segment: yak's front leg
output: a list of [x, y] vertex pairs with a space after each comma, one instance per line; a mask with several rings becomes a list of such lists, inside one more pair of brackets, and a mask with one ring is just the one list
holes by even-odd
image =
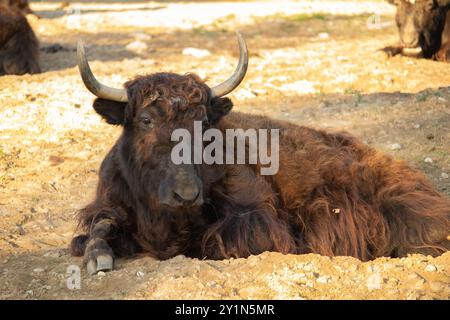
[[113, 219], [107, 218], [103, 218], [92, 222], [88, 235], [83, 235], [75, 237], [72, 241], [71, 246], [72, 253], [79, 256], [84, 255], [84, 259], [83, 261], [86, 266], [87, 270], [90, 275], [94, 274], [100, 271], [108, 271], [113, 269], [113, 264], [114, 254], [109, 242], [114, 240], [117, 227]]
[[86, 265], [88, 273], [92, 275], [100, 271], [109, 271], [113, 269], [113, 259], [114, 255], [112, 250], [107, 241], [107, 240], [111, 235], [113, 227], [114, 229], [113, 222], [109, 219], [103, 219], [94, 224], [92, 229], [91, 234], [86, 246], [84, 257], [84, 261]]

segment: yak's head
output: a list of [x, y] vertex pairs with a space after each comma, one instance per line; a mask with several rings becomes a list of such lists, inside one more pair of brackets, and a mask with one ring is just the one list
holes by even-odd
[[431, 58], [439, 49], [441, 45], [441, 38], [446, 20], [446, 16], [450, 6], [450, 0], [387, 0], [391, 3], [397, 5], [396, 22], [399, 32], [400, 40], [402, 45], [407, 48], [412, 48], [421, 47], [425, 58]]
[[197, 208], [203, 204], [205, 191], [216, 174], [211, 167], [191, 164], [175, 164], [171, 158], [172, 149], [178, 142], [172, 141], [171, 136], [175, 129], [186, 129], [191, 135], [193, 141], [194, 121], [202, 121], [204, 130], [214, 125], [231, 110], [232, 106], [230, 99], [222, 97], [237, 87], [244, 77], [248, 66], [248, 53], [244, 39], [238, 34], [240, 57], [238, 65], [232, 76], [220, 85], [210, 88], [195, 74], [180, 75], [171, 73], [159, 73], [138, 77], [126, 83], [124, 89], [109, 88], [97, 81], [91, 71], [81, 41], [78, 46], [78, 62], [81, 75], [86, 86], [97, 98], [92, 107], [110, 124], [123, 126], [123, 133], [119, 142], [120, 166], [134, 193], [152, 208], [164, 208], [168, 210], [182, 210], [188, 208]]

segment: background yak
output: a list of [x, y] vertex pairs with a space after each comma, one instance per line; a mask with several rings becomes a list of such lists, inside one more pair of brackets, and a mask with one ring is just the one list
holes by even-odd
[[0, 75], [9, 74], [17, 74], [19, 75], [27, 73], [31, 74], [40, 72], [39, 59], [39, 43], [33, 31], [21, 9], [0, 4]]
[[[347, 255], [367, 260], [382, 256], [402, 256], [413, 251], [439, 255], [450, 247], [446, 238], [450, 228], [450, 200], [437, 192], [423, 174], [369, 147], [348, 133], [329, 133], [288, 123], [231, 111], [233, 105], [230, 99], [223, 97], [237, 87], [246, 73], [248, 58], [247, 47], [239, 34], [240, 62], [232, 77], [216, 87], [210, 88], [194, 74], [183, 75], [160, 73], [138, 77], [126, 83], [124, 89], [110, 88], [98, 82], [90, 70], [82, 44], [78, 48], [79, 68], [86, 87], [97, 96], [93, 107], [109, 124], [123, 126], [123, 132], [101, 165], [96, 199], [79, 213], [79, 224], [84, 233], [71, 240], [72, 255], [83, 256], [89, 273], [113, 269], [113, 257], [128, 256], [142, 252], [159, 259], [166, 259], [181, 254], [198, 258], [219, 259], [248, 256], [268, 251], [287, 253], [317, 253], [330, 256]], [[185, 128], [191, 132], [194, 120], [203, 121], [204, 128], [216, 128], [222, 131], [228, 128], [280, 128], [280, 170], [275, 176], [260, 176], [260, 165], [174, 165], [170, 158], [172, 146], [171, 133], [174, 129]]]
[[29, 1], [27, 0], [0, 0], [0, 5], [4, 4], [2, 5], [8, 6], [11, 8], [17, 9], [21, 11], [25, 14], [34, 14], [34, 13], [29, 6]]
[[414, 48], [421, 47], [423, 58], [433, 58], [442, 61], [448, 61], [450, 58], [450, 0], [389, 0], [387, 1], [397, 6], [396, 17], [396, 22], [399, 32], [400, 44], [395, 46], [390, 46], [382, 49], [390, 56], [402, 53], [405, 48]]

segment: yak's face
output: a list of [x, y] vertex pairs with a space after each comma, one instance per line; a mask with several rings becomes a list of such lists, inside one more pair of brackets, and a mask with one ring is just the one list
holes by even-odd
[[446, 15], [450, 4], [450, 0], [391, 0], [391, 2], [397, 5], [396, 22], [399, 32], [400, 40], [403, 46], [407, 48], [414, 48], [420, 46], [425, 57], [429, 58], [438, 51], [441, 45], [441, 36], [445, 25]]
[[[117, 145], [119, 166], [122, 175], [127, 181], [132, 193], [151, 210], [197, 208], [203, 204], [204, 196], [214, 182], [221, 178], [221, 170], [216, 166], [194, 165], [192, 153], [201, 150], [201, 132], [194, 134], [194, 130], [201, 121], [203, 131], [214, 125], [232, 109], [232, 102], [227, 98], [222, 98], [236, 88], [244, 78], [248, 65], [248, 50], [242, 35], [237, 33], [240, 54], [238, 64], [232, 75], [224, 82], [210, 88], [196, 76], [192, 74], [183, 76], [170, 73], [159, 73], [143, 77], [139, 77], [125, 84], [125, 89], [112, 88], [101, 83], [94, 76], [89, 66], [83, 43], [79, 41], [77, 50], [78, 64], [82, 79], [88, 90], [98, 97], [94, 103], [94, 108], [109, 124], [124, 125], [123, 133]], [[182, 143], [181, 153], [176, 162], [172, 155], [174, 148], [178, 143]], [[179, 138], [183, 141], [172, 141], [172, 134], [176, 131], [184, 134]], [[200, 140], [200, 148], [194, 148], [193, 144]], [[191, 153], [191, 160], [187, 162], [185, 154]]]
[[127, 83], [128, 103], [114, 102], [102, 99], [96, 99], [94, 106], [95, 110], [104, 117], [109, 124], [120, 124], [124, 126], [124, 131], [119, 145], [123, 166], [122, 170], [130, 171], [131, 181], [135, 182], [138, 190], [134, 190], [147, 200], [149, 206], [159, 208], [182, 209], [202, 206], [204, 197], [204, 186], [202, 182], [205, 175], [212, 176], [205, 172], [205, 166], [190, 164], [175, 164], [171, 156], [173, 147], [179, 142], [171, 139], [172, 133], [177, 129], [184, 129], [188, 131], [194, 142], [194, 121], [202, 122], [203, 131], [215, 124], [220, 118], [231, 110], [232, 105], [230, 99], [224, 98], [210, 99], [210, 90], [196, 75], [189, 75], [181, 76], [176, 74], [160, 73], [149, 76], [141, 77]]

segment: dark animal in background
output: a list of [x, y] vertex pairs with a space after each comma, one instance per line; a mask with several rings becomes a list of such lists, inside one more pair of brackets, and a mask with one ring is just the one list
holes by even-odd
[[13, 74], [21, 75], [27, 73], [33, 74], [40, 73], [39, 60], [39, 45], [38, 40], [35, 35], [24, 14], [18, 9], [0, 4], [0, 75]]
[[396, 22], [399, 32], [400, 44], [395, 46], [389, 46], [381, 50], [391, 56], [403, 53], [405, 49], [416, 48], [420, 48], [422, 56], [428, 59], [432, 58], [441, 61], [450, 61], [450, 0], [389, 0], [387, 1], [397, 6], [396, 17]]
[[13, 9], [17, 9], [24, 13], [25, 14], [34, 14], [29, 5], [29, 1], [27, 0], [0, 0], [0, 5], [3, 5], [8, 6]]
[[[244, 39], [239, 35], [240, 57], [238, 66], [232, 77], [219, 86], [210, 88], [195, 74], [158, 73], [138, 77], [126, 83], [124, 89], [111, 88], [99, 83], [90, 70], [82, 43], [78, 47], [78, 62], [82, 78], [87, 88], [98, 97], [92, 106], [109, 124], [123, 126], [122, 134], [104, 159], [100, 169], [96, 199], [79, 213], [79, 227], [82, 233], [72, 239], [71, 251], [74, 256], [83, 256], [89, 273], [113, 269], [113, 258], [145, 253], [159, 259], [167, 259], [181, 254], [192, 257], [214, 259], [249, 256], [268, 251], [287, 253], [316, 253], [331, 256], [346, 255], [368, 260], [383, 256], [403, 256], [414, 251], [436, 255], [449, 249], [450, 243], [447, 239], [450, 228], [450, 199], [438, 192], [422, 173], [369, 147], [348, 133], [329, 133], [260, 116], [231, 112], [233, 104], [229, 98], [223, 97], [237, 87], [246, 73], [248, 54]], [[170, 157], [172, 147], [171, 132], [179, 127], [193, 132], [193, 120], [203, 121], [204, 128], [216, 128], [223, 132], [228, 128], [280, 129], [279, 162], [281, 167], [275, 176], [260, 175], [261, 164], [211, 165], [175, 165]]]

